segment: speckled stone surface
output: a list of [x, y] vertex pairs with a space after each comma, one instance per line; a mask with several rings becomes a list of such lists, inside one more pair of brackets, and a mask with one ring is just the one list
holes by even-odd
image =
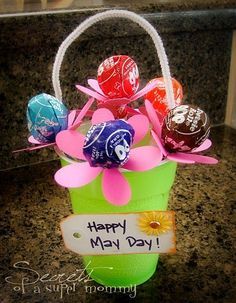
[[[164, 11], [169, 10], [167, 11], [186, 10], [191, 10], [208, 9], [221, 8], [225, 9], [226, 8], [235, 8], [236, 4], [236, 0], [191, 0], [187, 1], [183, 0], [168, 0], [160, 1], [156, 0], [152, 1], [145, 1], [145, 2], [138, 0], [133, 1], [130, 3], [124, 0], [118, 0], [120, 1], [115, 1], [115, 2], [125, 6], [128, 7], [133, 7], [133, 2], [136, 3], [137, 10], [145, 10], [153, 12], [154, 10], [159, 11]], [[104, 2], [108, 4], [113, 2], [113, 0], [107, 0]]]
[[[29, 153], [11, 154], [12, 150], [26, 147], [28, 133], [26, 124], [25, 111], [28, 100], [33, 96], [41, 92], [53, 93], [51, 78], [52, 67], [57, 50], [60, 44], [73, 29], [92, 12], [77, 13], [10, 18], [0, 18], [0, 112], [1, 116], [0, 123], [1, 134], [0, 169], [4, 169], [56, 159], [55, 153], [49, 150], [45, 150]], [[157, 13], [155, 9], [147, 9], [144, 16], [159, 29], [169, 60], [172, 75], [182, 83], [184, 91], [184, 102], [197, 104], [207, 111], [213, 124], [219, 124], [224, 122], [225, 110], [226, 105], [232, 31], [236, 26], [236, 10], [233, 5], [231, 1], [228, 9], [186, 11]], [[149, 38], [135, 24], [119, 21], [115, 23], [105, 22], [87, 31], [85, 35], [71, 46], [65, 57], [61, 71], [61, 79], [65, 103], [71, 108], [81, 107], [86, 98], [75, 90], [75, 84], [79, 82], [85, 84], [88, 77], [96, 77], [97, 66], [108, 56], [116, 54], [128, 54], [135, 59], [139, 67], [143, 86], [147, 80], [162, 75], [155, 50]]]
[[[91, 293], [86, 293], [85, 285], [97, 285], [92, 282], [82, 282], [76, 284], [76, 288], [68, 294], [64, 293], [62, 301], [58, 292], [54, 293], [45, 290], [45, 285], [39, 282], [26, 286], [24, 295], [19, 291], [13, 290], [13, 286], [5, 281], [6, 277], [12, 276], [12, 281], [19, 282], [23, 271], [12, 267], [18, 261], [29, 261], [30, 267], [41, 275], [48, 273], [55, 275], [64, 273], [68, 275], [74, 273], [78, 269], [83, 269], [80, 257], [64, 248], [59, 227], [60, 220], [71, 213], [71, 209], [68, 192], [55, 184], [52, 177], [59, 165], [57, 161], [12, 170], [0, 173], [1, 182], [0, 189], [1, 196], [0, 207], [0, 285], [0, 303], [7, 303], [37, 303], [64, 302], [68, 303], [87, 302], [124, 302], [199, 303], [231, 303], [236, 302], [233, 241], [235, 237], [233, 212], [236, 198], [235, 186], [236, 182], [236, 147], [235, 142], [236, 130], [224, 127], [217, 127], [212, 130], [212, 138], [215, 146], [208, 153], [215, 156], [220, 160], [218, 166], [188, 165], [179, 165], [175, 182], [170, 194], [169, 209], [176, 211], [177, 231], [177, 253], [173, 255], [162, 255], [156, 272], [151, 279], [136, 289], [136, 296], [132, 301], [128, 294], [107, 294], [103, 292]], [[33, 293], [33, 286], [38, 286], [42, 293]], [[31, 280], [35, 279], [35, 273], [29, 276], [29, 270], [24, 272]]]

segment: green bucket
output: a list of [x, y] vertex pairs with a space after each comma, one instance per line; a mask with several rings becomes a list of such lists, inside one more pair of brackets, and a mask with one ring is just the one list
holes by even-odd
[[[88, 214], [136, 212], [167, 209], [169, 192], [174, 181], [176, 169], [176, 163], [168, 161], [163, 161], [160, 165], [150, 171], [142, 172], [134, 172], [124, 171], [123, 173], [129, 182], [132, 190], [132, 199], [128, 204], [120, 207], [109, 204], [104, 198], [101, 189], [101, 175], [91, 183], [81, 188], [69, 189], [74, 214]], [[158, 260], [158, 254], [129, 254], [125, 255], [93, 256], [87, 256], [83, 257], [86, 268], [92, 268], [91, 277], [101, 284], [109, 286], [127, 286], [135, 284], [141, 284], [151, 277], [155, 271]], [[60, 82], [60, 69], [66, 51], [71, 44], [92, 25], [105, 20], [117, 18], [125, 18], [137, 24], [148, 33], [153, 42], [159, 58], [166, 89], [166, 98], [171, 109], [175, 104], [172, 83], [167, 57], [160, 37], [156, 30], [149, 22], [139, 15], [129, 11], [112, 9], [107, 11], [96, 14], [90, 17], [81, 23], [62, 43], [58, 50], [53, 67], [52, 78], [55, 95], [59, 100], [63, 100]], [[68, 164], [72, 161], [60, 154], [62, 165]], [[144, 140], [141, 144], [145, 145]], [[150, 137], [145, 139], [150, 140]]]
[[[102, 192], [101, 179], [101, 175], [97, 177], [94, 181], [84, 187], [69, 189], [71, 199], [72, 207], [74, 214], [88, 214], [121, 213], [139, 212], [142, 211], [167, 210], [169, 193], [174, 181], [177, 166], [175, 162], [167, 161], [163, 161], [160, 165], [151, 170], [143, 172], [138, 172], [124, 171], [123, 174], [130, 184], [132, 191], [132, 198], [127, 205], [121, 206], [115, 206], [107, 202], [104, 198]], [[97, 282], [105, 286], [124, 287], [132, 285], [138, 285], [143, 283], [149, 279], [155, 272], [159, 256], [158, 254], [126, 254], [120, 255], [83, 256], [84, 265], [91, 278]], [[70, 160], [66, 161], [65, 157], [61, 158], [62, 166], [69, 164]]]

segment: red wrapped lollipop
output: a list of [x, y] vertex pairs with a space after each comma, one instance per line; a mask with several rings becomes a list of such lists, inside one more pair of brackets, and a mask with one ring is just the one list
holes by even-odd
[[128, 116], [136, 115], [138, 112], [128, 105], [144, 96], [156, 86], [156, 81], [149, 83], [140, 90], [138, 90], [139, 86], [139, 72], [136, 64], [130, 57], [123, 55], [116, 55], [107, 59], [99, 65], [97, 80], [93, 79], [88, 79], [88, 84], [90, 88], [80, 85], [76, 85], [77, 89], [89, 96], [95, 98], [98, 108], [106, 108], [110, 110], [117, 119], [122, 119]]
[[101, 63], [98, 69], [98, 74], [97, 78], [99, 86], [105, 95], [112, 99], [117, 98], [128, 98], [134, 95], [138, 89], [139, 85], [139, 75], [138, 68], [135, 62], [129, 57], [125, 55], [119, 55], [110, 57]]
[[[154, 108], [159, 115], [158, 115], [161, 121], [165, 116], [166, 116], [170, 109], [168, 103], [166, 99], [166, 93], [164, 80], [161, 76], [160, 78], [156, 78], [151, 80], [149, 83], [153, 82], [155, 79], [157, 82], [156, 87], [150, 91], [145, 95], [145, 99], [146, 99], [150, 102], [151, 102]], [[177, 79], [172, 78], [172, 82], [173, 88], [174, 98], [176, 106], [180, 105], [181, 102], [183, 97], [183, 92], [181, 84], [176, 80]]]

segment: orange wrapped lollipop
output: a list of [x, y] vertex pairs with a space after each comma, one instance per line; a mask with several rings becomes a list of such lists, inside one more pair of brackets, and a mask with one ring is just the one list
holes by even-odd
[[[156, 87], [150, 91], [145, 95], [145, 99], [149, 101], [153, 106], [156, 111], [157, 112], [160, 119], [162, 121], [169, 111], [170, 109], [168, 103], [166, 99], [166, 94], [165, 85], [163, 77], [159, 77], [161, 78], [156, 78], [151, 80], [149, 83], [152, 83], [153, 81], [157, 81]], [[180, 105], [183, 98], [183, 90], [181, 85], [176, 79], [172, 78], [172, 82], [173, 88], [174, 98], [176, 105], [176, 106]]]

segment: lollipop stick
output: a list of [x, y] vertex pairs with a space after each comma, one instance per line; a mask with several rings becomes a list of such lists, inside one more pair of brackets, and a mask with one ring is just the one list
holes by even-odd
[[74, 122], [73, 125], [68, 128], [68, 129], [73, 130], [79, 127], [82, 122], [82, 120], [86, 114], [93, 103], [94, 102], [94, 98], [90, 98], [81, 110]]

